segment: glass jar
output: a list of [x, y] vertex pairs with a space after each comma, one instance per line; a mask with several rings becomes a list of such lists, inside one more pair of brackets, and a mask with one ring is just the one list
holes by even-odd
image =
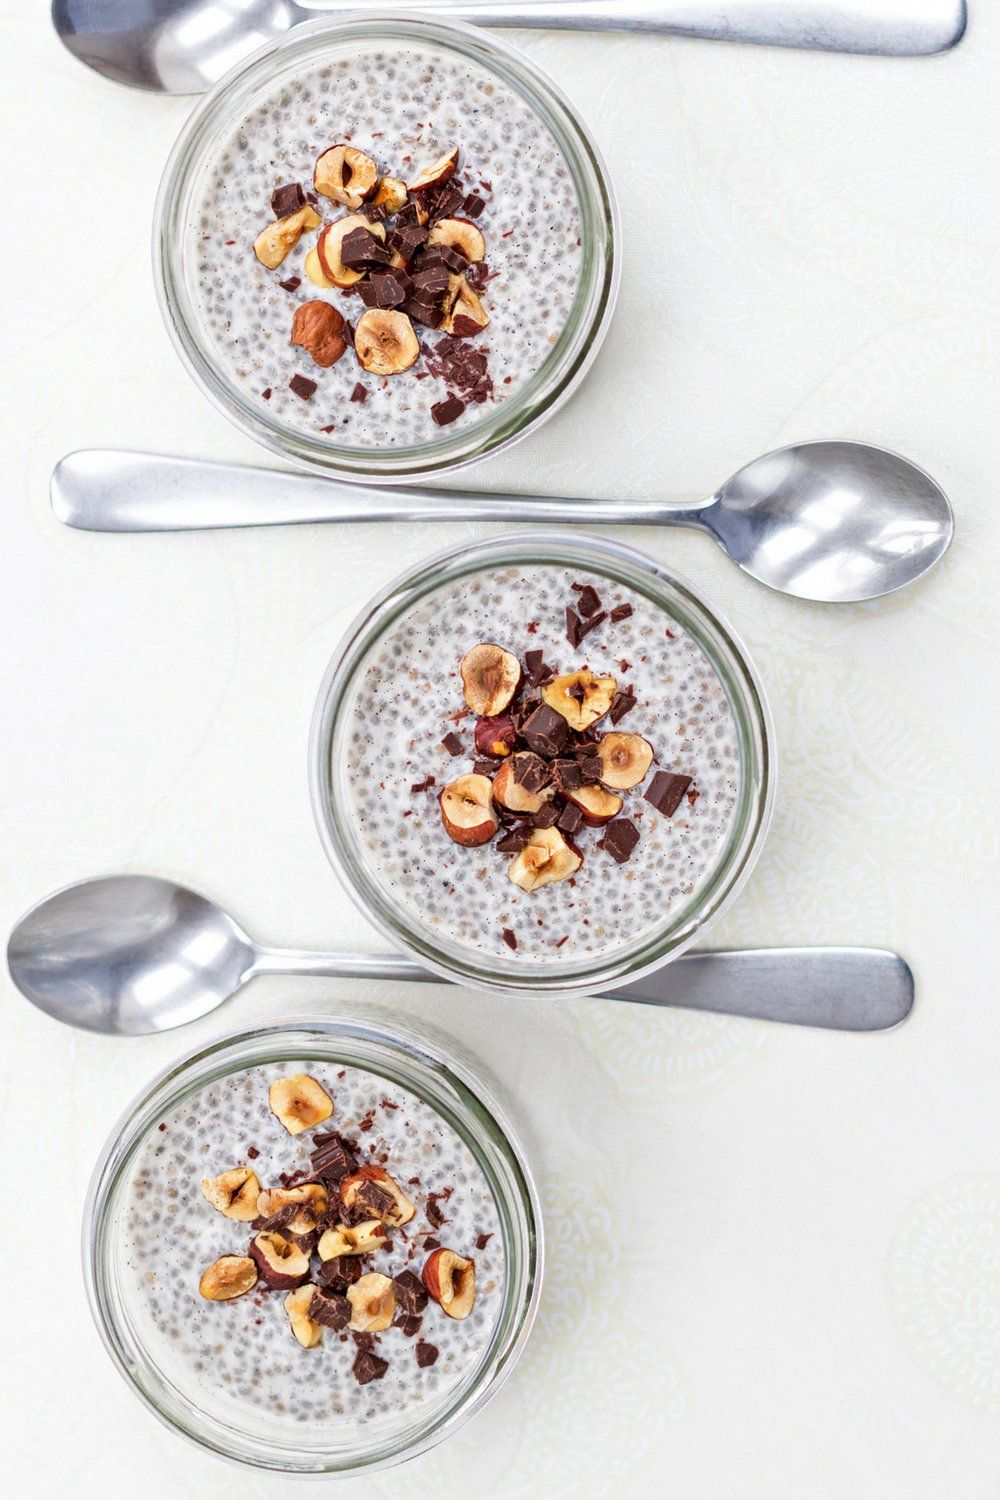
[[[329, 475], [382, 483], [443, 474], [506, 448], [549, 417], [570, 396], [592, 363], [608, 327], [618, 290], [620, 227], [616, 202], [600, 152], [572, 104], [541, 70], [505, 41], [478, 27], [407, 15], [377, 19], [357, 13], [342, 20], [321, 19], [299, 25], [234, 67], [199, 103], [183, 127], [163, 174], [155, 216], [153, 246], [154, 274], [160, 308], [176, 349], [200, 388], [239, 429], [272, 452], [296, 464]], [[300, 431], [262, 408], [223, 368], [199, 309], [195, 244], [192, 227], [197, 218], [205, 174], [223, 139], [263, 98], [322, 58], [367, 45], [414, 44], [470, 60], [520, 95], [546, 126], [562, 153], [575, 186], [580, 212], [581, 262], [579, 278], [565, 326], [542, 364], [507, 401], [484, 404], [476, 421], [438, 430], [425, 441], [380, 449], [338, 443], [330, 436]]]
[[[647, 556], [603, 537], [536, 531], [509, 535], [443, 551], [395, 579], [356, 617], [337, 649], [321, 685], [313, 717], [309, 756], [313, 812], [325, 851], [348, 894], [376, 928], [391, 941], [443, 977], [481, 989], [573, 995], [599, 992], [633, 981], [678, 956], [695, 941], [737, 896], [759, 855], [770, 821], [776, 771], [771, 713], [758, 675], [735, 631], [689, 583]], [[453, 940], [394, 901], [366, 858], [350, 793], [348, 745], [355, 697], [369, 665], [397, 624], [423, 599], [485, 571], [514, 565], [588, 571], [650, 599], [699, 644], [726, 691], [738, 735], [741, 784], [722, 853], [689, 898], [657, 925], [602, 955], [560, 956], [559, 961], [495, 956]]]
[[[357, 1473], [389, 1466], [432, 1447], [459, 1428], [494, 1395], [519, 1358], [533, 1323], [540, 1291], [543, 1255], [540, 1212], [529, 1168], [494, 1093], [467, 1063], [453, 1061], [437, 1044], [394, 1022], [391, 1031], [367, 1020], [339, 1017], [285, 1019], [217, 1039], [185, 1056], [159, 1074], [128, 1107], [108, 1139], [91, 1179], [83, 1225], [84, 1272], [90, 1306], [102, 1339], [117, 1368], [145, 1405], [174, 1431], [221, 1457], [256, 1468], [311, 1475]], [[141, 1148], [163, 1119], [211, 1082], [254, 1066], [286, 1062], [356, 1066], [412, 1093], [435, 1109], [470, 1150], [494, 1198], [503, 1241], [505, 1278], [499, 1314], [487, 1347], [454, 1388], [407, 1407], [390, 1421], [344, 1430], [345, 1424], [306, 1422], [222, 1399], [215, 1402], [171, 1359], [167, 1340], [142, 1314], [141, 1299], [129, 1271], [125, 1225], [131, 1176]]]

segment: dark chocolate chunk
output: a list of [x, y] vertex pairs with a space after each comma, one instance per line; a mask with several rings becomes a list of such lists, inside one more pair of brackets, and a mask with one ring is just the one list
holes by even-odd
[[562, 809], [559, 817], [557, 826], [565, 833], [574, 834], [584, 825], [584, 816], [582, 810], [572, 802], [568, 802]]
[[301, 1208], [301, 1204], [286, 1204], [272, 1215], [265, 1217], [259, 1217], [251, 1222], [251, 1227], [254, 1234], [284, 1229], [297, 1215]]
[[438, 187], [433, 198], [428, 200], [428, 209], [432, 222], [451, 216], [461, 207], [464, 201], [464, 191], [453, 181], [449, 181]]
[[404, 222], [401, 215], [397, 220], [395, 229], [388, 235], [388, 246], [396, 251], [408, 263], [413, 257], [418, 248], [426, 242], [429, 230], [415, 222]]
[[432, 329], [439, 328], [444, 318], [443, 310], [438, 304], [417, 298], [407, 298], [400, 310], [404, 313], [414, 322]]
[[660, 770], [656, 772], [651, 783], [644, 793], [644, 799], [663, 815], [669, 817], [675, 813], [684, 795], [691, 784], [692, 778], [675, 773]]
[[468, 260], [456, 247], [438, 243], [424, 249], [420, 255], [419, 264], [421, 269], [434, 267], [443, 268], [451, 273], [460, 274], [464, 273], [468, 266]]
[[479, 194], [475, 192], [471, 192], [466, 197], [463, 204], [463, 215], [470, 219], [477, 219], [481, 214], [485, 207], [485, 199]]
[[538, 755], [530, 752], [517, 752], [512, 761], [513, 778], [515, 783], [523, 788], [529, 794], [536, 795], [547, 786], [551, 778], [550, 768]]
[[291, 293], [295, 292], [301, 284], [301, 278], [294, 276], [278, 282], [279, 286], [283, 289]]
[[523, 727], [525, 722], [538, 707], [541, 701], [537, 698], [528, 698], [511, 710], [511, 715], [518, 734], [523, 734]]
[[538, 811], [531, 815], [532, 826], [537, 829], [553, 827], [558, 821], [561, 809], [561, 803], [553, 799], [546, 802]]
[[289, 382], [289, 388], [304, 401], [310, 400], [317, 389], [317, 383], [300, 374], [295, 374]]
[[404, 1336], [411, 1338], [415, 1336], [420, 1330], [422, 1326], [422, 1318], [415, 1315], [411, 1315], [396, 1320], [394, 1326], [399, 1327]]
[[368, 392], [366, 387], [359, 381], [353, 389], [350, 397], [350, 401], [362, 404], [366, 401]]
[[609, 718], [613, 724], [617, 724], [635, 705], [637, 701], [636, 697], [629, 687], [625, 689], [619, 689], [616, 693], [609, 711]]
[[356, 1159], [341, 1137], [335, 1133], [328, 1133], [314, 1137], [315, 1145], [310, 1157], [310, 1164], [312, 1172], [323, 1181], [337, 1183], [344, 1177], [355, 1171], [357, 1166]]
[[606, 611], [601, 611], [590, 616], [583, 621], [580, 626], [578, 636], [578, 643], [587, 635], [604, 621], [607, 617]]
[[603, 768], [602, 762], [599, 756], [591, 754], [579, 754], [577, 760], [581, 778], [580, 785], [591, 785], [600, 781]]
[[629, 859], [639, 840], [639, 830], [629, 818], [616, 818], [606, 825], [603, 838], [599, 842], [599, 847], [605, 850], [619, 863], [624, 863]]
[[393, 268], [373, 272], [368, 279], [358, 284], [358, 293], [366, 307], [380, 309], [392, 309], [400, 306], [406, 301], [410, 291], [409, 280], [404, 274]]
[[361, 1212], [362, 1220], [376, 1219], [382, 1221], [391, 1214], [396, 1205], [393, 1195], [373, 1181], [365, 1180], [358, 1187], [351, 1206], [352, 1210]]
[[498, 852], [515, 854], [520, 852], [531, 839], [531, 828], [522, 824], [513, 827], [498, 840], [494, 847]]
[[463, 746], [461, 738], [454, 731], [450, 731], [441, 742], [442, 745], [450, 755], [457, 756], [463, 753]]
[[539, 649], [532, 649], [525, 652], [525, 665], [527, 673], [532, 685], [539, 686], [550, 678], [553, 674], [553, 669], [545, 664], [543, 651]]
[[433, 1365], [438, 1358], [439, 1352], [437, 1347], [427, 1341], [419, 1340], [415, 1347], [415, 1352], [418, 1365], [422, 1368]]
[[407, 1315], [419, 1314], [426, 1308], [428, 1301], [428, 1294], [420, 1278], [411, 1270], [404, 1270], [394, 1277], [394, 1284], [397, 1306]]
[[569, 737], [569, 727], [565, 719], [547, 704], [541, 703], [524, 722], [521, 729], [521, 734], [531, 750], [542, 756], [553, 757], [559, 754], [567, 745]]
[[430, 409], [432, 418], [436, 425], [443, 427], [455, 421], [465, 409], [465, 404], [456, 395], [449, 395], [444, 401], [432, 404]]
[[259, 1150], [254, 1146], [249, 1146], [246, 1151], [247, 1160], [254, 1160], [258, 1158], [260, 1154]]
[[570, 645], [575, 649], [578, 645], [581, 638], [580, 634], [582, 623], [580, 618], [571, 606], [567, 606], [565, 611], [566, 629], [566, 635]]
[[365, 1385], [376, 1379], [382, 1379], [388, 1370], [388, 1362], [370, 1350], [364, 1349], [359, 1349], [352, 1366], [352, 1370], [356, 1380], [360, 1385]]
[[319, 1280], [329, 1287], [337, 1291], [342, 1291], [359, 1280], [363, 1272], [361, 1256], [339, 1256], [321, 1262], [317, 1273]]
[[421, 782], [411, 784], [410, 789], [411, 793], [416, 794], [422, 793], [431, 790], [436, 784], [436, 779], [433, 775], [429, 775]]
[[334, 1292], [324, 1291], [315, 1287], [309, 1305], [308, 1316], [311, 1320], [336, 1331], [346, 1328], [352, 1317], [352, 1307], [347, 1297]]
[[271, 209], [275, 219], [280, 219], [298, 211], [306, 203], [306, 198], [300, 183], [296, 182], [279, 186], [272, 192], [271, 201]]
[[340, 255], [344, 265], [353, 270], [364, 270], [373, 267], [387, 265], [391, 259], [391, 252], [382, 242], [361, 225], [349, 231], [343, 238], [340, 247]]
[[518, 946], [516, 936], [511, 928], [504, 928], [501, 935], [504, 942], [511, 950], [516, 950]]
[[588, 618], [595, 614], [600, 608], [600, 599], [595, 589], [590, 585], [572, 585], [578, 592], [577, 607], [580, 615]]
[[450, 274], [446, 266], [439, 264], [426, 265], [422, 262], [420, 268], [414, 271], [411, 278], [415, 295], [419, 300], [434, 301], [441, 297], [447, 291], [450, 284]]
[[491, 779], [496, 775], [497, 767], [495, 760], [481, 759], [476, 759], [473, 764], [473, 774], [483, 775]]
[[629, 603], [624, 603], [614, 607], [611, 611], [609, 617], [612, 622], [618, 622], [627, 618], [633, 614], [633, 606]]
[[557, 790], [563, 792], [577, 789], [583, 785], [583, 775], [580, 761], [573, 759], [556, 759], [551, 764], [552, 779]]

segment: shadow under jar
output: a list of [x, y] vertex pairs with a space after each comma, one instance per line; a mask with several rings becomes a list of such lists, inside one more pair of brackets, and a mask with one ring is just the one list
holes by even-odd
[[[352, 899], [386, 937], [444, 977], [482, 989], [591, 994], [637, 978], [684, 952], [737, 895], [757, 858], [770, 820], [775, 774], [772, 721], [757, 673], [731, 628], [688, 583], [637, 551], [599, 538], [537, 531], [450, 549], [393, 581], [353, 622], [327, 671], [314, 712], [310, 754], [313, 810], [327, 855]], [[553, 751], [540, 747], [549, 780], [541, 795], [563, 808], [550, 840], [567, 826], [565, 803], [583, 804], [588, 816], [565, 833], [575, 868], [530, 890], [508, 836], [550, 816], [509, 810], [511, 773], [468, 705], [462, 666], [466, 654], [484, 642], [510, 654], [521, 667], [520, 686], [499, 717], [515, 719], [512, 763], [530, 745], [533, 704], [580, 692], [580, 672], [599, 680], [587, 711], [597, 719]], [[455, 841], [442, 814], [442, 791], [471, 774], [497, 826], [495, 835], [471, 846]], [[594, 791], [561, 790], [570, 773], [553, 762], [584, 759]], [[623, 753], [632, 767], [619, 776], [600, 756]]]
[[[582, 379], [604, 338], [618, 286], [618, 212], [603, 160], [579, 115], [550, 79], [509, 44], [475, 27], [407, 16], [308, 22], [232, 70], [196, 108], [182, 130], [161, 183], [154, 233], [154, 270], [162, 314], [180, 357], [206, 394], [240, 429], [281, 457], [321, 473], [385, 483], [448, 472], [506, 447], [551, 415]], [[457, 233], [452, 274], [474, 284], [489, 325], [459, 337], [420, 322], [408, 300], [418, 355], [413, 365], [393, 375], [363, 369], [351, 341], [367, 311], [357, 288], [317, 286], [309, 275], [324, 227], [366, 212], [314, 193], [313, 166], [327, 148], [346, 143], [370, 158], [381, 177], [414, 183], [423, 167], [457, 147], [462, 200], [447, 210], [451, 231], [431, 219], [429, 235]], [[272, 221], [271, 192], [289, 183], [311, 193], [317, 218], [273, 269], [258, 262], [255, 239]], [[319, 366], [305, 347], [289, 343], [296, 310], [306, 303], [329, 303], [347, 322], [346, 349], [330, 366]], [[388, 253], [403, 213], [373, 223]], [[435, 194], [416, 191], [405, 212], [434, 210]], [[440, 426], [441, 406], [456, 399], [463, 408]], [[407, 266], [413, 273], [433, 248], [429, 242]], [[460, 276], [463, 254], [477, 255], [486, 252]]]
[[[533, 1182], [501, 1109], [482, 1079], [416, 1032], [349, 1018], [291, 1018], [218, 1039], [167, 1068], [130, 1105], [112, 1133], [93, 1175], [84, 1218], [84, 1271], [91, 1307], [105, 1346], [133, 1390], [167, 1426], [220, 1456], [257, 1468], [309, 1474], [352, 1473], [389, 1466], [433, 1446], [454, 1431], [489, 1400], [512, 1369], [530, 1332], [541, 1286], [541, 1227]], [[412, 1201], [416, 1214], [404, 1227], [388, 1229], [388, 1246], [356, 1259], [364, 1273], [417, 1275], [437, 1244], [475, 1263], [475, 1303], [465, 1319], [449, 1318], [432, 1298], [409, 1325], [398, 1301], [392, 1325], [373, 1337], [326, 1325], [316, 1346], [303, 1347], [293, 1334], [285, 1289], [265, 1289], [263, 1271], [251, 1289], [228, 1300], [210, 1300], [199, 1278], [220, 1257], [246, 1257], [259, 1224], [228, 1218], [202, 1194], [202, 1180], [247, 1167], [265, 1189], [318, 1178], [309, 1157], [330, 1130], [355, 1143], [359, 1164], [380, 1162]], [[314, 1079], [334, 1104], [332, 1118], [290, 1135], [272, 1112], [271, 1084], [303, 1073]], [[387, 1368], [364, 1384], [352, 1368], [368, 1339]], [[309, 1280], [325, 1290], [322, 1237], [310, 1254]], [[332, 1218], [345, 1217], [333, 1184], [326, 1179]]]

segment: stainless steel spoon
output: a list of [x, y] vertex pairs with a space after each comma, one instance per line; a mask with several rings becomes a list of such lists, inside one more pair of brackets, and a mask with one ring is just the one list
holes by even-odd
[[[15, 926], [8, 943], [7, 960], [14, 983], [32, 1003], [56, 1019], [90, 1031], [127, 1036], [163, 1031], [203, 1017], [232, 996], [246, 981], [260, 974], [296, 974], [444, 982], [407, 958], [383, 955], [296, 952], [259, 947], [211, 900], [170, 881], [147, 876], [121, 875], [83, 881], [53, 894], [28, 911]], [[883, 1030], [905, 1020], [913, 1004], [914, 984], [909, 966], [897, 954], [877, 949], [816, 947], [687, 954], [650, 976], [603, 997], [844, 1030]]]
[[773, 589], [805, 599], [830, 602], [859, 601], [890, 593], [916, 580], [940, 559], [952, 541], [955, 520], [944, 492], [926, 473], [898, 455], [864, 444], [833, 441], [800, 444], [771, 452], [742, 468], [707, 500], [674, 509], [656, 500], [597, 500], [370, 486], [254, 468], [112, 450], [80, 450], [57, 463], [51, 482], [51, 503], [58, 519], [78, 529], [114, 532], [188, 530], [333, 521], [464, 520], [480, 521], [691, 526], [708, 532], [747, 573]]
[[[918, 55], [944, 51], [960, 41], [966, 25], [966, 0], [466, 0], [418, 0], [411, 11], [427, 16], [492, 26], [666, 33], [821, 50], [890, 55]], [[308, 6], [293, 0], [52, 0], [50, 16], [62, 42], [80, 61], [114, 81], [148, 90], [180, 94], [206, 91], [240, 59], [305, 20], [363, 10], [364, 16], [393, 15], [412, 7], [389, 0], [332, 0]]]

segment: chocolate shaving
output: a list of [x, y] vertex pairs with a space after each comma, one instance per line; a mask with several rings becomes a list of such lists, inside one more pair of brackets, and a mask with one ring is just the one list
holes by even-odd
[[555, 674], [554, 668], [545, 663], [543, 650], [537, 649], [531, 649], [525, 652], [525, 667], [529, 680], [533, 686], [540, 686], [551, 679]]
[[513, 931], [509, 928], [504, 928], [501, 935], [504, 942], [511, 950], [516, 950], [518, 945], [516, 937]]
[[368, 392], [366, 387], [361, 382], [355, 384], [350, 397], [350, 401], [362, 404], [366, 401]]
[[411, 784], [410, 791], [415, 794], [426, 792], [435, 786], [436, 782], [434, 775], [428, 775], [423, 782]]
[[493, 1238], [493, 1232], [481, 1232], [477, 1235], [476, 1242], [476, 1249], [481, 1251], [485, 1249], [490, 1239]]
[[614, 607], [611, 611], [609, 617], [611, 621], [616, 623], [630, 617], [633, 613], [633, 606], [629, 603], [624, 603]]
[[279, 281], [278, 285], [283, 289], [291, 293], [296, 291], [301, 284], [301, 278], [294, 276], [287, 279]]
[[458, 734], [451, 730], [443, 739], [441, 743], [443, 747], [450, 755], [455, 756], [461, 755], [464, 749], [462, 741]]
[[691, 777], [661, 770], [656, 772], [651, 783], [644, 793], [644, 798], [653, 808], [664, 816], [669, 817], [674, 814], [692, 781]]
[[590, 585], [572, 584], [572, 588], [578, 592], [577, 607], [580, 615], [589, 618], [600, 609], [600, 599], [595, 589]]

